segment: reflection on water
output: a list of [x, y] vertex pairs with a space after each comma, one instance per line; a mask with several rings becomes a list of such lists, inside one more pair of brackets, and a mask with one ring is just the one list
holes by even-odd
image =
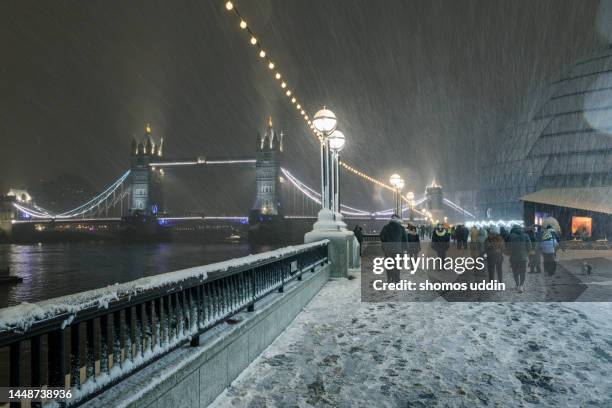
[[254, 246], [244, 243], [229, 244], [177, 243], [133, 244], [103, 243], [82, 243], [18, 245], [0, 245], [0, 270], [10, 266], [11, 274], [23, 277], [23, 283], [7, 285], [0, 283], [0, 307], [17, 304], [21, 302], [33, 302], [122, 282], [130, 281], [143, 277], [195, 266], [202, 265], [274, 249], [270, 246]]

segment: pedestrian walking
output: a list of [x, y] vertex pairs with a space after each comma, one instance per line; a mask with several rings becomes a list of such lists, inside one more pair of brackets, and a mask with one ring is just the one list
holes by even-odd
[[467, 228], [462, 224], [459, 224], [455, 229], [456, 241], [457, 245], [457, 249], [467, 249], [467, 244], [469, 232]]
[[[406, 230], [401, 223], [401, 220], [397, 214], [394, 214], [391, 218], [390, 222], [385, 225], [381, 231], [380, 236], [382, 247], [385, 257], [394, 257], [399, 254], [403, 254], [407, 249], [407, 242], [408, 242]], [[390, 283], [398, 283], [400, 280], [400, 271], [395, 266], [392, 268], [387, 270], [387, 281]]]
[[553, 229], [552, 226], [548, 226], [543, 234], [539, 247], [540, 247], [543, 258], [544, 265], [544, 269], [548, 276], [554, 275], [556, 271], [556, 253], [559, 248], [559, 244]]
[[472, 258], [476, 258], [478, 256], [479, 250], [479, 231], [478, 227], [475, 226], [477, 225], [473, 225], [470, 230], [469, 236], [470, 238], [470, 253]]
[[526, 269], [528, 258], [528, 254], [531, 248], [531, 243], [523, 228], [518, 225], [514, 225], [511, 229], [506, 244], [506, 249], [510, 258], [510, 263], [516, 285], [516, 289], [520, 293], [524, 292], [524, 288]]
[[496, 273], [497, 275], [497, 280], [499, 283], [503, 282], [502, 267], [503, 261], [504, 239], [502, 238], [498, 227], [492, 226], [489, 231], [487, 238], [485, 240], [485, 252], [487, 259], [487, 264], [489, 280], [493, 281]]
[[360, 225], [356, 224], [353, 230], [353, 231], [356, 238], [359, 244], [359, 254], [361, 255], [362, 246], [363, 240], [363, 229]]
[[431, 248], [436, 252], [437, 256], [441, 261], [442, 265], [444, 264], [444, 260], [446, 256], [446, 253], [450, 245], [450, 235], [441, 223], [438, 223], [436, 227], [431, 236]]
[[408, 242], [407, 247], [407, 251], [408, 255], [414, 258], [418, 257], [421, 250], [420, 244], [420, 240], [419, 235], [415, 226], [413, 225], [408, 225], [407, 230], [407, 240]]
[[532, 248], [529, 254], [529, 273], [541, 273], [541, 247], [540, 249], [541, 236], [538, 225], [534, 225], [526, 230], [527, 233], [532, 243]]

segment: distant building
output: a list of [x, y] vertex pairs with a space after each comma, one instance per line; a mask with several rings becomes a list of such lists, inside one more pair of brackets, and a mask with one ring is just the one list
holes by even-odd
[[[568, 67], [543, 89], [538, 90], [526, 99], [519, 119], [510, 123], [505, 131], [500, 135], [496, 150], [489, 155], [488, 162], [481, 172], [481, 190], [478, 200], [479, 211], [482, 216], [495, 219], [512, 219], [523, 218], [526, 224], [532, 224], [548, 215], [555, 216], [565, 228], [564, 234], [570, 232], [573, 217], [593, 217], [592, 212], [609, 216], [610, 214], [598, 213], [608, 207], [598, 205], [593, 201], [606, 197], [611, 202], [612, 165], [612, 47], [606, 47]], [[567, 207], [572, 203], [582, 202], [580, 207]], [[601, 230], [600, 235], [606, 234]]]

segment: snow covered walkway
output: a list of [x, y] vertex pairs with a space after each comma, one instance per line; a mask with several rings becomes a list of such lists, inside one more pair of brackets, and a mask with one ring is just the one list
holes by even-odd
[[[612, 407], [612, 303], [447, 303], [440, 301], [425, 303], [361, 303], [360, 298], [360, 279], [330, 281], [288, 328], [212, 405], [219, 407], [308, 407], [469, 407], [480, 406], [503, 407]], [[374, 248], [370, 248], [365, 254], [372, 255]]]

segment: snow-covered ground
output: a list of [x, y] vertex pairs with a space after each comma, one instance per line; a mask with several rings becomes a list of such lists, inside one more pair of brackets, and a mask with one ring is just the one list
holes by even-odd
[[612, 303], [446, 303], [441, 301], [426, 303], [361, 303], [360, 298], [360, 279], [330, 281], [287, 329], [212, 405], [218, 407], [308, 407], [467, 407], [480, 406], [503, 407], [612, 407]]

